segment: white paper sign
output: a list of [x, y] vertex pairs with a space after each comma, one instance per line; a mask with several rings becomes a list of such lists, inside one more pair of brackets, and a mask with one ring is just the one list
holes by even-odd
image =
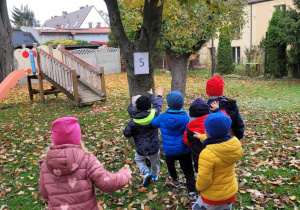
[[144, 74], [149, 74], [149, 53], [147, 52], [141, 52], [137, 53], [134, 53], [134, 71], [135, 75]]

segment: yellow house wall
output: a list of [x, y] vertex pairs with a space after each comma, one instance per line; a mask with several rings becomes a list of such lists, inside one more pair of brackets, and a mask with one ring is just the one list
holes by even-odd
[[[293, 6], [293, 1], [291, 0], [272, 0], [274, 1], [269, 1], [260, 3], [252, 4], [252, 16], [253, 14], [252, 21], [252, 44], [254, 45], [258, 45], [262, 39], [266, 37], [266, 35], [267, 29], [269, 25], [269, 21], [271, 20], [273, 12], [275, 11], [275, 6], [281, 5], [285, 4], [288, 9], [288, 6]], [[251, 7], [251, 5], [248, 6]]]
[[[288, 9], [288, 6], [293, 7], [293, 0], [273, 0], [269, 1], [263, 2], [245, 6], [245, 15], [246, 23], [242, 31], [242, 35], [240, 39], [232, 40], [231, 47], [240, 47], [241, 62], [244, 63], [246, 62], [245, 57], [245, 52], [244, 54], [246, 48], [250, 48], [251, 42], [253, 46], [254, 45], [259, 45], [260, 41], [265, 37], [269, 24], [269, 22], [275, 9], [275, 6], [285, 4]], [[210, 39], [202, 48], [200, 52], [200, 65], [205, 65], [210, 64], [210, 57], [211, 57], [209, 49], [212, 47]], [[218, 47], [218, 39], [214, 39], [214, 46], [216, 50]], [[252, 25], [252, 38], [251, 35], [251, 23]], [[252, 8], [252, 15], [251, 12], [251, 6]], [[252, 21], [250, 20], [252, 16]]]

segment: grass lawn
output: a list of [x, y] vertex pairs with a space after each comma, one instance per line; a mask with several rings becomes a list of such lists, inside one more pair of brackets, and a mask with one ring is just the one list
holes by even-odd
[[[39, 101], [39, 96], [35, 95], [33, 103], [29, 101], [27, 86], [23, 85], [15, 87], [0, 106], [0, 209], [46, 209], [47, 205], [41, 203], [38, 193], [38, 182], [40, 166], [45, 158], [45, 151], [51, 144], [51, 134], [50, 127], [52, 122], [59, 117], [71, 116], [78, 117], [82, 131], [82, 138], [85, 142], [89, 150], [93, 152], [108, 170], [116, 171], [128, 162], [133, 172], [133, 178], [128, 187], [114, 193], [103, 193], [97, 190], [97, 198], [102, 209], [189, 209], [189, 203], [187, 199], [187, 191], [184, 185], [176, 189], [167, 184], [168, 175], [163, 152], [161, 156], [161, 168], [160, 177], [157, 183], [151, 183], [145, 192], [138, 192], [141, 186], [142, 180], [134, 160], [134, 147], [130, 141], [123, 136], [122, 132], [129, 118], [126, 109], [129, 103], [127, 78], [125, 73], [106, 75], [107, 101], [80, 108], [75, 108], [70, 100], [60, 93], [57, 99], [53, 95], [46, 96], [45, 104]], [[237, 100], [241, 115], [245, 123], [245, 136], [242, 141], [244, 153], [242, 159], [237, 163], [236, 172], [240, 187], [234, 205], [234, 209], [295, 209], [300, 206], [300, 186], [299, 182], [300, 170], [300, 82], [296, 80], [242, 80], [225, 78], [225, 87], [224, 94]], [[208, 74], [202, 71], [188, 72], [185, 106], [186, 111], [195, 98], [200, 97], [206, 100], [205, 89]], [[156, 71], [155, 81], [156, 87], [163, 86], [165, 96], [170, 90], [171, 78], [170, 73]], [[163, 112], [167, 108], [164, 100]], [[182, 171], [180, 172], [182, 182], [184, 182]]]

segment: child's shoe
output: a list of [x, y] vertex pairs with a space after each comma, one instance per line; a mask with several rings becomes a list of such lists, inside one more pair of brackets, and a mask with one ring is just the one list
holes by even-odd
[[169, 184], [177, 188], [178, 186], [179, 188], [180, 184], [179, 178], [175, 179], [174, 179], [171, 177], [169, 177]]
[[154, 176], [152, 176], [152, 180], [156, 182], [158, 179], [158, 175]]
[[146, 187], [150, 184], [152, 177], [149, 171], [148, 172], [147, 171], [145, 175], [141, 175], [143, 176], [143, 187]]
[[196, 201], [196, 197], [195, 192], [189, 192], [189, 194], [188, 198], [191, 204], [194, 204]]

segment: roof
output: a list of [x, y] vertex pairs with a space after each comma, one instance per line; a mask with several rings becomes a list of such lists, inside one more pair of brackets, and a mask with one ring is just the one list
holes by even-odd
[[40, 34], [45, 33], [63, 33], [80, 34], [106, 34], [110, 33], [110, 28], [108, 27], [96, 27], [98, 28], [81, 29], [74, 29], [68, 30], [70, 29], [51, 29], [43, 30], [45, 29], [38, 30], [39, 35]]
[[[86, 6], [88, 7], [83, 7], [80, 9], [76, 11], [69, 13], [64, 12], [64, 14], [60, 16], [56, 16], [44, 22], [43, 27], [51, 27], [55, 28], [57, 25], [61, 25], [65, 27], [68, 23], [68, 29], [74, 29], [79, 28], [91, 10], [94, 6]], [[75, 28], [74, 26], [75, 24]]]
[[13, 31], [12, 38], [12, 39], [13, 46], [22, 46], [20, 45], [25, 44], [27, 46], [33, 46], [33, 43], [38, 43], [38, 41], [33, 37], [31, 33], [20, 31]]
[[248, 4], [263, 3], [261, 2], [273, 1], [271, 0], [248, 0]]

